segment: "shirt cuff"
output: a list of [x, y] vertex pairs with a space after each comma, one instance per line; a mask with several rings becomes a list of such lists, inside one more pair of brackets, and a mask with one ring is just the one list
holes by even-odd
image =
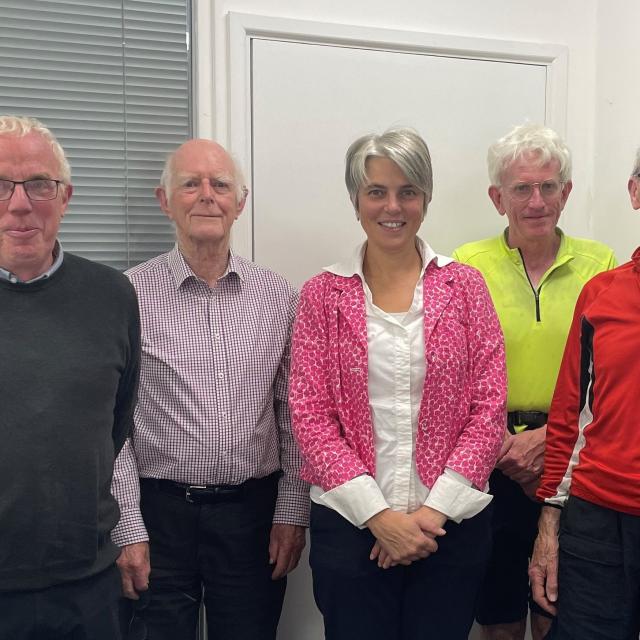
[[144, 542], [150, 540], [140, 511], [136, 509], [127, 512], [123, 512], [118, 523], [111, 533], [111, 539], [114, 544], [121, 547], [139, 542]]
[[425, 501], [425, 505], [442, 513], [458, 524], [464, 519], [470, 518], [481, 512], [491, 501], [493, 496], [472, 487], [470, 481], [463, 476], [450, 469], [445, 469], [444, 473], [437, 479]]
[[361, 475], [346, 482], [328, 491], [323, 493], [321, 488], [317, 486], [312, 487], [311, 496], [313, 501], [334, 510], [355, 526], [362, 529], [366, 527], [365, 522], [378, 513], [390, 507], [389, 506], [374, 478], [369, 475]]

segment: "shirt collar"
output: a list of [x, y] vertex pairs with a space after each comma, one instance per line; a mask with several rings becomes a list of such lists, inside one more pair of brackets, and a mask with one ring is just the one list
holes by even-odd
[[[176, 288], [180, 288], [185, 281], [190, 278], [200, 280], [188, 264], [179, 249], [176, 242], [173, 249], [167, 255], [167, 264], [176, 284]], [[241, 281], [246, 281], [247, 272], [246, 267], [230, 248], [228, 262], [225, 271], [220, 279], [227, 277], [231, 273], [236, 274]]]
[[[357, 247], [349, 259], [324, 267], [323, 270], [340, 276], [349, 277], [356, 275], [364, 282], [364, 277], [362, 268], [364, 256], [366, 248], [366, 241], [365, 241]], [[422, 261], [421, 277], [423, 275], [426, 268], [432, 260], [437, 267], [442, 267], [453, 261], [451, 258], [435, 253], [428, 243], [424, 242], [421, 238], [416, 237], [416, 246], [421, 257]]]
[[[555, 232], [560, 238], [560, 242], [554, 263], [555, 264], [562, 261], [573, 259], [573, 255], [569, 244], [563, 231], [558, 227], [556, 227]], [[511, 248], [507, 242], [508, 226], [501, 236], [501, 243], [505, 252], [512, 257], [512, 259], [516, 261], [520, 259], [520, 253], [518, 248]]]
[[53, 264], [42, 274], [34, 278], [27, 281], [21, 281], [11, 272], [0, 267], [0, 279], [8, 281], [12, 283], [27, 284], [47, 279], [53, 275], [58, 270], [62, 264], [64, 255], [60, 242], [56, 239], [52, 253], [53, 259]]

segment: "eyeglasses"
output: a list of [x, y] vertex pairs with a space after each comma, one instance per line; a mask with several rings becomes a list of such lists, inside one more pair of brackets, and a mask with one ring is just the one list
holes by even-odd
[[46, 201], [55, 199], [58, 193], [58, 185], [63, 184], [61, 180], [45, 179], [34, 179], [23, 181], [16, 181], [0, 179], [0, 201], [10, 200], [15, 190], [16, 185], [22, 184], [28, 198], [33, 201]]
[[509, 193], [513, 199], [523, 202], [528, 201], [533, 195], [535, 187], [538, 187], [539, 192], [543, 200], [548, 202], [554, 200], [560, 196], [564, 183], [553, 180], [546, 180], [548, 181], [528, 183], [524, 182], [516, 183], [508, 187]]

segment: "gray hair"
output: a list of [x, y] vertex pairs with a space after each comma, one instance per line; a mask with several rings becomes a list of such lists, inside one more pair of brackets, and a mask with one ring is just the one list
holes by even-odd
[[42, 136], [51, 146], [53, 152], [59, 164], [60, 176], [60, 180], [66, 184], [70, 184], [71, 178], [71, 169], [62, 147], [52, 132], [38, 120], [32, 117], [28, 117], [9, 115], [0, 115], [0, 136], [7, 136], [22, 137], [32, 133], [36, 133]]
[[526, 123], [516, 127], [489, 147], [487, 159], [489, 178], [492, 185], [501, 186], [502, 175], [511, 163], [521, 158], [525, 154], [531, 153], [536, 155], [541, 166], [555, 160], [560, 164], [559, 178], [561, 182], [565, 183], [571, 180], [571, 171], [572, 167], [570, 150], [558, 134], [550, 128], [540, 124], [532, 123]]
[[[174, 159], [177, 149], [167, 154], [160, 180], [160, 185], [164, 190], [168, 199], [171, 192], [171, 186], [174, 176]], [[246, 186], [243, 173], [232, 154], [228, 154], [232, 161], [234, 176], [234, 181], [236, 189], [236, 196], [239, 201], [248, 194], [248, 189]]]
[[367, 160], [372, 157], [379, 157], [388, 158], [396, 164], [412, 184], [424, 193], [424, 210], [425, 214], [432, 196], [433, 182], [431, 159], [427, 145], [421, 136], [414, 130], [410, 128], [387, 129], [383, 134], [368, 134], [361, 137], [351, 144], [346, 154], [345, 180], [350, 199], [357, 212], [358, 208], [358, 191], [367, 182], [366, 165]]
[[638, 148], [635, 159], [632, 172], [630, 177], [637, 177], [640, 172], [640, 148]]

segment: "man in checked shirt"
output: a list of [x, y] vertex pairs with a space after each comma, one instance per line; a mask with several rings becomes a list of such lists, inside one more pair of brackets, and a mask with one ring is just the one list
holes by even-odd
[[308, 488], [298, 477], [300, 458], [292, 436], [287, 397], [290, 337], [297, 300], [296, 291], [281, 277], [238, 256], [230, 250], [230, 231], [243, 209], [248, 192], [231, 157], [218, 143], [198, 138], [185, 143], [168, 157], [156, 195], [161, 207], [176, 227], [176, 248], [126, 272], [138, 293], [142, 319], [143, 361], [134, 430], [116, 462], [113, 490], [121, 508], [121, 519], [111, 538], [123, 549], [118, 561], [125, 596], [135, 601], [149, 587], [148, 603], [135, 607], [131, 625], [146, 626], [149, 640], [194, 638], [200, 604], [204, 600], [210, 637], [231, 640], [275, 639], [288, 574], [297, 564], [304, 545], [308, 514]]

